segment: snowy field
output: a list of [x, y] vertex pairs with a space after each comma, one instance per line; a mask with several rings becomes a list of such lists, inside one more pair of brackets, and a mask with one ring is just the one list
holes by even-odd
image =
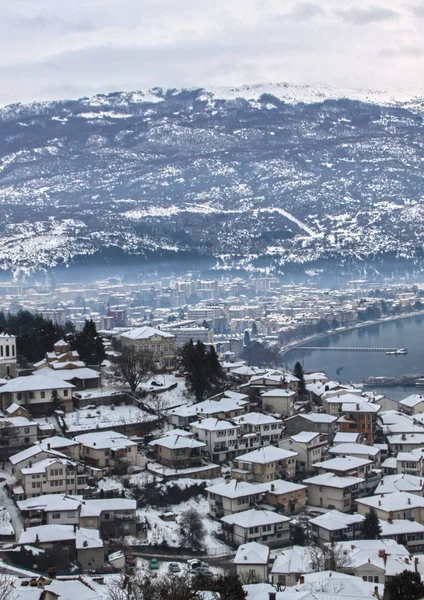
[[[166, 389], [166, 391], [162, 391], [159, 395], [162, 410], [185, 404], [191, 405], [194, 401], [194, 397], [189, 393], [186, 387], [186, 383], [184, 377], [178, 377], [174, 374], [166, 374], [162, 375], [157, 375], [153, 378], [145, 383], [141, 384], [138, 389], [148, 393]], [[155, 409], [156, 409], [156, 404], [155, 395], [151, 394], [142, 400], [148, 405]], [[161, 385], [152, 385], [152, 381]]]
[[[130, 545], [157, 545], [165, 542], [171, 547], [180, 547], [180, 535], [179, 516], [189, 508], [194, 508], [199, 512], [206, 531], [206, 534], [203, 545], [210, 556], [219, 556], [231, 553], [231, 548], [217, 539], [214, 534], [221, 532], [221, 524], [207, 515], [208, 509], [208, 502], [206, 498], [199, 496], [182, 503], [159, 508], [148, 506], [137, 510], [137, 515], [141, 523], [145, 522], [148, 526], [147, 533], [147, 537], [143, 537], [127, 536], [126, 543]], [[176, 516], [176, 521], [165, 521], [159, 516], [165, 512], [173, 512]]]
[[67, 427], [67, 432], [70, 433], [78, 431], [98, 429], [112, 429], [117, 426], [131, 425], [151, 421], [157, 418], [133, 405], [109, 406], [101, 405], [97, 407], [87, 407], [67, 414], [62, 417]]

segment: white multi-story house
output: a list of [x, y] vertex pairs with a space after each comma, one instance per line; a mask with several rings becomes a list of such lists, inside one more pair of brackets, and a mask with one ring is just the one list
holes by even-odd
[[240, 427], [240, 431], [239, 450], [250, 450], [263, 447], [264, 446], [277, 444], [281, 438], [283, 429], [283, 421], [261, 413], [252, 412], [233, 419], [234, 423]]
[[2, 452], [6, 451], [10, 447], [14, 452], [18, 448], [28, 446], [37, 441], [38, 433], [38, 423], [23, 416], [15, 416], [17, 417], [0, 418], [0, 447]]
[[103, 432], [96, 432], [79, 435], [74, 438], [80, 445], [80, 459], [90, 466], [101, 469], [117, 465], [122, 461], [131, 466], [136, 465], [137, 459], [137, 443], [126, 436], [120, 433], [113, 431], [105, 431]]
[[254, 541], [260, 543], [284, 545], [290, 540], [290, 518], [269, 510], [259, 510], [254, 508], [223, 517], [222, 516], [221, 520], [224, 537], [232, 544], [238, 545]]
[[259, 483], [264, 483], [278, 479], [290, 480], [296, 475], [296, 463], [297, 453], [290, 450], [281, 449], [274, 446], [266, 446], [245, 454], [237, 456], [234, 461], [236, 466], [232, 470], [232, 474], [235, 478], [239, 478], [248, 481], [253, 481]]
[[262, 407], [265, 411], [279, 414], [285, 417], [291, 417], [294, 413], [294, 401], [296, 397], [296, 392], [288, 389], [272, 389], [272, 390], [261, 392], [262, 403]]
[[11, 405], [15, 404], [26, 407], [31, 413], [45, 414], [47, 411], [52, 410], [53, 402], [53, 392], [56, 391], [60, 400], [59, 403], [66, 411], [72, 410], [72, 390], [76, 387], [72, 384], [63, 380], [55, 380], [42, 374], [38, 374], [27, 376], [17, 377], [9, 381], [4, 385], [0, 387], [0, 400], [3, 412]]
[[190, 427], [198, 440], [205, 443], [210, 459], [215, 463], [221, 463], [234, 457], [238, 450], [238, 443], [240, 427], [228, 421], [215, 418], [206, 418], [190, 424]]
[[269, 488], [269, 484], [254, 484], [233, 479], [205, 488], [208, 494], [209, 510], [210, 515], [218, 518], [223, 516], [228, 515], [254, 507], [262, 503], [263, 499]]
[[29, 498], [53, 493], [82, 494], [87, 487], [87, 469], [81, 464], [67, 459], [55, 458], [46, 458], [46, 459], [27, 467], [21, 469], [21, 478], [20, 482], [23, 488], [25, 496]]
[[296, 464], [296, 468], [299, 473], [310, 473], [312, 470], [312, 465], [316, 462], [322, 460], [328, 445], [328, 435], [306, 431], [304, 431], [286, 438], [285, 438], [279, 442], [279, 447], [296, 452], [298, 455]]
[[349, 456], [371, 460], [375, 468], [380, 468], [381, 464], [381, 451], [378, 447], [357, 443], [341, 443], [329, 449], [329, 454], [332, 456]]
[[120, 338], [122, 342], [123, 347], [131, 347], [152, 352], [153, 356], [158, 368], [171, 369], [175, 361], [176, 351], [176, 339], [175, 335], [169, 332], [146, 326], [134, 329], [121, 334]]

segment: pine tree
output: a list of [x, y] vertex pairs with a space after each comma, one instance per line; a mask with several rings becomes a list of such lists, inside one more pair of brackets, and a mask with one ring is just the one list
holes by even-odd
[[362, 523], [361, 534], [362, 539], [369, 539], [371, 540], [380, 538], [382, 530], [377, 514], [374, 508], [371, 508], [369, 512], [366, 515]]
[[295, 363], [293, 372], [295, 377], [299, 379], [298, 389], [300, 395], [304, 395], [306, 391], [306, 389], [304, 377], [304, 373], [302, 365], [299, 361]]
[[250, 344], [250, 335], [248, 330], [245, 330], [244, 337], [244, 346], [249, 346]]
[[253, 337], [254, 335], [254, 337], [258, 335], [258, 330], [256, 322], [253, 322], [252, 327], [252, 331], [251, 329], [252, 335]]
[[424, 597], [424, 585], [421, 581], [420, 575], [421, 574], [406, 570], [399, 574], [389, 578], [385, 586], [384, 595], [384, 600], [419, 600]]
[[303, 527], [300, 523], [296, 523], [291, 530], [291, 541], [293, 545], [302, 546], [304, 546], [306, 541], [306, 536], [305, 531]]

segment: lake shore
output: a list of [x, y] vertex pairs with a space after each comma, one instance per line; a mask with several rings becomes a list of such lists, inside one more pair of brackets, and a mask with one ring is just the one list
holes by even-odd
[[368, 321], [361, 323], [356, 323], [353, 325], [338, 328], [335, 330], [307, 337], [289, 344], [281, 348], [280, 355], [282, 359], [289, 353], [299, 347], [318, 340], [330, 338], [339, 334], [376, 325], [399, 320], [406, 319], [424, 314], [424, 310], [404, 315], [394, 315], [382, 318], [372, 321]]

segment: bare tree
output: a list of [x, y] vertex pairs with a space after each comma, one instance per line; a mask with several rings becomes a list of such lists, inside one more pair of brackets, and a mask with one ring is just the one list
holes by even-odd
[[13, 579], [5, 575], [0, 575], [0, 600], [16, 600], [18, 596], [17, 595]]
[[338, 571], [342, 571], [351, 564], [351, 557], [347, 549], [343, 546], [339, 544], [334, 544], [330, 546], [321, 546], [317, 544], [313, 544], [308, 547], [310, 568], [314, 571], [322, 571], [327, 570]]
[[139, 573], [133, 577], [125, 576], [117, 578], [113, 578], [108, 584], [107, 596], [108, 600], [202, 600], [203, 596], [202, 592], [191, 587], [188, 578], [176, 576], [167, 576], [153, 577]]
[[197, 548], [201, 547], [203, 541], [206, 533], [204, 525], [200, 513], [194, 508], [190, 507], [184, 512], [183, 512], [180, 520], [181, 534], [183, 542], [189, 545], [193, 548]]
[[154, 370], [154, 359], [153, 354], [151, 351], [133, 347], [131, 346], [125, 346], [122, 350], [121, 355], [116, 360], [120, 376], [125, 382], [129, 384], [131, 391], [134, 393], [140, 383], [147, 380], [152, 374]]
[[149, 399], [149, 402], [151, 406], [156, 412], [158, 418], [161, 418], [163, 410], [168, 407], [169, 403], [169, 399], [162, 393], [153, 393]]

